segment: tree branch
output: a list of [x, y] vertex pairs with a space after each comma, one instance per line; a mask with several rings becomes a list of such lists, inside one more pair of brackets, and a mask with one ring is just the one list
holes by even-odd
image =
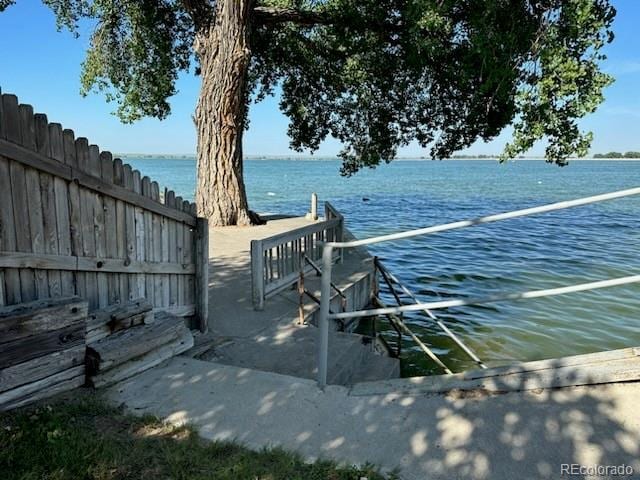
[[300, 10], [292, 8], [286, 8], [258, 6], [253, 9], [254, 17], [259, 24], [274, 24], [287, 22], [310, 26], [319, 24], [326, 25], [333, 23], [334, 19], [328, 15], [317, 12], [306, 10]]
[[208, 25], [214, 16], [214, 6], [207, 0], [182, 0], [182, 2], [186, 11], [191, 17], [197, 30], [201, 27]]

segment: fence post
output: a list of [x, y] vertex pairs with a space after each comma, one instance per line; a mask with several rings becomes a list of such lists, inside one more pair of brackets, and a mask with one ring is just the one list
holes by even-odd
[[253, 305], [255, 310], [264, 310], [264, 292], [265, 288], [264, 281], [264, 254], [261, 240], [251, 240], [251, 263], [252, 285], [252, 291]]
[[331, 281], [332, 255], [333, 247], [325, 243], [323, 250], [322, 261], [323, 259], [321, 285], [321, 293], [318, 329], [318, 376], [317, 380], [318, 386], [323, 390], [327, 383], [328, 356], [329, 326], [329, 321], [328, 317], [329, 313], [331, 289]]
[[209, 270], [209, 243], [208, 220], [205, 218], [196, 218], [196, 233], [195, 237], [196, 245], [196, 314], [201, 333], [206, 333], [208, 326], [208, 310], [209, 280], [208, 276]]

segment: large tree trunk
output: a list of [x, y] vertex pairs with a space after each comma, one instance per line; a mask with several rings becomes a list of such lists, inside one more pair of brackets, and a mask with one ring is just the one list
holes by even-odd
[[202, 26], [196, 34], [195, 47], [200, 62], [202, 82], [195, 118], [198, 134], [197, 163], [197, 182], [196, 201], [199, 215], [208, 218], [211, 225], [247, 225], [251, 224], [243, 178], [242, 151], [242, 135], [244, 130], [247, 74], [251, 55], [249, 42], [250, 28], [250, 15], [254, 0], [217, 0], [215, 22]]

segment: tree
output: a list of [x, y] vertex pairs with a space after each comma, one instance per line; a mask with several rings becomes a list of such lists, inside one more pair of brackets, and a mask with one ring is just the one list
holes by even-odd
[[[416, 139], [435, 158], [444, 158], [480, 139], [491, 140], [509, 124], [514, 124], [513, 140], [504, 149], [503, 159], [516, 157], [542, 138], [547, 138], [546, 160], [563, 166], [570, 155], [586, 155], [592, 134], [580, 131], [576, 121], [594, 110], [603, 101], [602, 90], [613, 80], [599, 69], [603, 46], [612, 40], [611, 25], [616, 12], [607, 0], [43, 0], [56, 14], [59, 26], [77, 31], [79, 20], [89, 18], [96, 25], [82, 70], [82, 92], [103, 91], [108, 100], [117, 102], [117, 115], [127, 123], [148, 115], [164, 119], [170, 112], [169, 99], [175, 92], [177, 73], [194, 65], [203, 82], [194, 117], [198, 135], [198, 177], [196, 199], [199, 213], [216, 225], [251, 223], [243, 180], [242, 143], [249, 105], [282, 88], [281, 108], [291, 121], [288, 131], [293, 149], [314, 151], [329, 134], [342, 142], [343, 175], [393, 160], [398, 148]], [[0, 0], [1, 10], [13, 1]]]

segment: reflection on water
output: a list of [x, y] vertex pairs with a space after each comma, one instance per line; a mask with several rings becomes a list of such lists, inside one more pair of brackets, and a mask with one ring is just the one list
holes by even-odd
[[[378, 235], [616, 190], [640, 185], [640, 162], [575, 162], [563, 169], [536, 161], [520, 161], [501, 166], [492, 161], [462, 162], [398, 161], [347, 179], [338, 176], [338, 161], [246, 161], [245, 173], [251, 207], [257, 211], [303, 214], [308, 210], [310, 192], [316, 191], [321, 199], [328, 199], [345, 214], [348, 226], [358, 238]], [[553, 287], [640, 273], [640, 198], [620, 200], [374, 246], [370, 248], [399, 279], [426, 301], [436, 298], [466, 298]], [[490, 367], [517, 361], [539, 359], [639, 345], [640, 285], [632, 285], [564, 296], [460, 308], [436, 312]], [[132, 165], [161, 182], [173, 186], [179, 195], [193, 198], [195, 167], [193, 160], [132, 160]], [[456, 371], [473, 367], [473, 363], [422, 314], [404, 316], [414, 331]], [[410, 340], [403, 345], [405, 375], [437, 371]]]

